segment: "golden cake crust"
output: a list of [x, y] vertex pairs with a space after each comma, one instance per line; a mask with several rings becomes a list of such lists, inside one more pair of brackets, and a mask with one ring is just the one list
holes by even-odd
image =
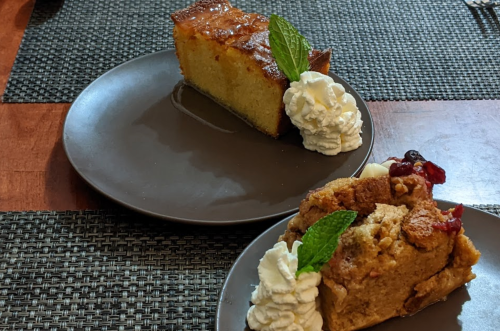
[[189, 31], [189, 33], [202, 35], [205, 39], [215, 41], [220, 44], [225, 46], [234, 48], [249, 55], [263, 71], [266, 77], [278, 81], [283, 81], [283, 85], [288, 84], [285, 75], [278, 69], [277, 65], [272, 56], [269, 44], [268, 31], [269, 19], [263, 15], [251, 13], [246, 13], [234, 7], [226, 0], [204, 0], [195, 3], [187, 8], [182, 10], [177, 11], [171, 15], [174, 22], [179, 29]]
[[[205, 93], [266, 134], [277, 137], [290, 129], [292, 125], [285, 113], [282, 97], [290, 82], [279, 69], [272, 55], [269, 43], [268, 18], [260, 14], [246, 13], [234, 7], [226, 0], [201, 0], [184, 9], [175, 12], [171, 16], [174, 23], [174, 37], [177, 55], [185, 81]], [[310, 69], [328, 74], [331, 50], [320, 51], [313, 50], [309, 53]], [[202, 76], [207, 75], [204, 71], [208, 71], [213, 79]], [[234, 95], [226, 91], [234, 88]]]

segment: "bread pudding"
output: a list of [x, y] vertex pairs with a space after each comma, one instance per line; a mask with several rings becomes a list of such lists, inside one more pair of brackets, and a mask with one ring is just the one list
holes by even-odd
[[[283, 96], [290, 83], [279, 69], [271, 53], [269, 43], [268, 18], [259, 14], [246, 13], [234, 7], [226, 0], [201, 0], [186, 8], [173, 13], [171, 17], [175, 24], [173, 34], [177, 56], [185, 82], [212, 98], [262, 132], [276, 138], [289, 130], [292, 126], [284, 111]], [[312, 50], [309, 54], [310, 70], [328, 74], [331, 51]]]
[[279, 238], [291, 246], [295, 240], [300, 240], [308, 228], [322, 217], [337, 210], [353, 210], [358, 212], [356, 221], [341, 235], [336, 251], [330, 261], [321, 270], [323, 278], [319, 288], [319, 294], [325, 331], [347, 331], [365, 328], [397, 316], [403, 316], [415, 313], [429, 305], [446, 297], [449, 293], [475, 278], [471, 268], [478, 261], [480, 254], [465, 234], [460, 219], [463, 209], [462, 204], [449, 211], [440, 211], [432, 197], [433, 175], [432, 170], [427, 173], [421, 162], [411, 163], [411, 170], [402, 172], [397, 169], [406, 160], [396, 158], [389, 174], [376, 177], [338, 179], [317, 190], [310, 192], [300, 205], [299, 213], [289, 222], [287, 231]]

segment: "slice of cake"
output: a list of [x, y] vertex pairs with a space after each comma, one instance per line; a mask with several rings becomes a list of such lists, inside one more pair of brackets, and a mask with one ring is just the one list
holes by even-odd
[[[262, 132], [276, 138], [292, 127], [289, 119], [284, 110], [283, 96], [290, 83], [279, 69], [271, 53], [269, 43], [268, 18], [262, 15], [246, 13], [234, 7], [226, 0], [201, 0], [185, 9], [175, 12], [171, 16], [175, 24], [173, 34], [175, 42], [176, 52], [185, 81], [221, 104]], [[323, 51], [314, 50], [309, 53], [310, 70], [328, 74], [331, 50]]]
[[[300, 240], [308, 228], [322, 217], [337, 210], [354, 210], [358, 212], [357, 219], [340, 237], [338, 246], [331, 260], [322, 269], [323, 280], [319, 287], [319, 294], [325, 331], [347, 331], [365, 328], [394, 317], [412, 314], [437, 301], [444, 299], [449, 293], [475, 278], [471, 268], [478, 261], [480, 254], [469, 239], [464, 234], [460, 218], [464, 208], [460, 205], [449, 211], [439, 211], [432, 196], [432, 178], [436, 173], [427, 173], [421, 161], [411, 164], [398, 158], [388, 174], [375, 177], [338, 179], [315, 191], [309, 193], [300, 206], [299, 212], [289, 223], [285, 234], [279, 238], [290, 246], [296, 240]], [[404, 166], [408, 171], [400, 171]]]

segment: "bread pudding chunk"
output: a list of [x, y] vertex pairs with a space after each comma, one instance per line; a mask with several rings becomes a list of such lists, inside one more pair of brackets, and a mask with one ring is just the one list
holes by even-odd
[[410, 210], [404, 206], [377, 204], [375, 211], [363, 220], [362, 224], [352, 227], [346, 231], [340, 240], [339, 246], [328, 266], [323, 269], [323, 281], [319, 288], [324, 321], [329, 330], [355, 330], [373, 325], [394, 317], [416, 313], [421, 309], [443, 298], [452, 291], [475, 278], [470, 267], [478, 261], [480, 254], [463, 233], [463, 228], [460, 232], [451, 235], [433, 228], [432, 223], [441, 222], [443, 217], [438, 209], [430, 202], [422, 202]]
[[[268, 18], [260, 14], [246, 13], [234, 7], [226, 0], [201, 0], [182, 10], [173, 13], [171, 17], [175, 24], [173, 34], [177, 55], [182, 73], [186, 82], [224, 106], [262, 132], [276, 138], [289, 130], [292, 126], [288, 117], [286, 116], [282, 99], [285, 91], [289, 85], [289, 81], [279, 69], [271, 53], [269, 43]], [[323, 51], [314, 50], [309, 53], [310, 70], [328, 74], [331, 50]]]
[[300, 205], [298, 214], [290, 220], [287, 230], [280, 238], [289, 245], [296, 240], [300, 240], [308, 228], [324, 216], [338, 210], [353, 210], [358, 212], [356, 221], [341, 235], [338, 246], [330, 261], [321, 270], [323, 277], [319, 292], [325, 329], [332, 331], [350, 331], [368, 327], [394, 317], [412, 314], [437, 301], [444, 299], [449, 293], [475, 278], [472, 267], [480, 259], [480, 253], [465, 234], [461, 219], [463, 208], [462, 204], [447, 211], [441, 211], [433, 199], [432, 188], [434, 184], [443, 183], [445, 178], [444, 170], [425, 160], [410, 162], [399, 158], [387, 164], [388, 171], [372, 171], [375, 177], [337, 179], [318, 189], [309, 193]]

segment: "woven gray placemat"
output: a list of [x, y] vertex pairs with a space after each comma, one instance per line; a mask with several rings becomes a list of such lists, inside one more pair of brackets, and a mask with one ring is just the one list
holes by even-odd
[[[13, 330], [213, 330], [215, 313], [219, 292], [229, 269], [236, 258], [247, 245], [270, 224], [262, 223], [240, 227], [189, 227], [148, 218], [129, 212], [89, 211], [76, 211], [52, 212], [0, 212], [0, 330]], [[500, 205], [475, 205], [474, 207], [500, 216]]]
[[[332, 70], [345, 79], [367, 100], [429, 100], [500, 99], [500, 27], [497, 11], [469, 9], [461, 0], [423, 0], [413, 1], [391, 0], [321, 0], [301, 1], [233, 0], [234, 5], [248, 12], [257, 12], [269, 16], [272, 12], [286, 17], [318, 48], [333, 47]], [[3, 96], [3, 102], [72, 102], [89, 83], [116, 65], [145, 54], [173, 47], [171, 13], [190, 4], [192, 0], [161, 1], [157, 0], [38, 0], [27, 28]]]
[[215, 310], [219, 292], [231, 265], [244, 248], [260, 233], [265, 229], [266, 224], [234, 228], [194, 228], [148, 218], [128, 212], [85, 211], [81, 212], [52, 212], [0, 213], [0, 329], [9, 330], [213, 330]]

